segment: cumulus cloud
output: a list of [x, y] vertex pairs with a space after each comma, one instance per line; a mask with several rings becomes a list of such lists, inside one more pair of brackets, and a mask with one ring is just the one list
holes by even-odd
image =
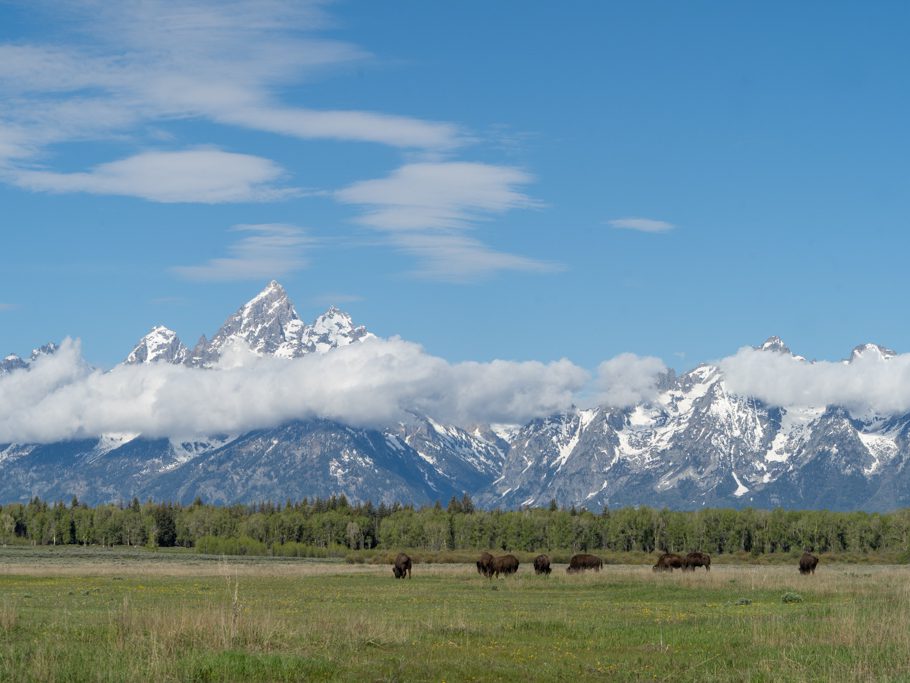
[[81, 357], [79, 343], [66, 340], [56, 354], [39, 357], [29, 370], [18, 370], [0, 378], [0, 442], [45, 442], [117, 432], [142, 433], [149, 436], [191, 436], [238, 432], [275, 425], [291, 419], [320, 417], [360, 426], [391, 425], [415, 410], [449, 422], [464, 424], [482, 421], [520, 422], [570, 407], [576, 392], [588, 381], [588, 372], [566, 360], [549, 363], [496, 361], [452, 364], [424, 352], [419, 346], [396, 339], [373, 339], [326, 353], [290, 360], [256, 356], [240, 347], [230, 350], [216, 369], [203, 370], [171, 365], [119, 366], [108, 372], [91, 369]]
[[720, 366], [725, 375], [728, 388], [735, 393], [754, 397], [770, 405], [823, 407], [833, 405], [844, 407], [856, 415], [866, 414], [870, 411], [879, 414], [900, 414], [910, 411], [910, 354], [902, 354], [886, 359], [875, 353], [867, 353], [855, 358], [850, 363], [821, 361], [811, 363], [786, 354], [744, 347], [736, 354], [722, 360]]
[[514, 209], [531, 208], [540, 204], [519, 189], [533, 180], [532, 176], [517, 168], [470, 162], [424, 162], [405, 165], [386, 177], [358, 182], [335, 192], [337, 201], [362, 207], [358, 222], [385, 234], [388, 242], [397, 248], [416, 257], [419, 263], [416, 275], [450, 281], [471, 281], [499, 271], [508, 270], [545, 272], [560, 269], [557, 264], [495, 250], [476, 238], [465, 233], [491, 217]]
[[623, 408], [654, 399], [659, 392], [659, 381], [667, 369], [663, 361], [655, 357], [643, 357], [630, 353], [623, 353], [598, 365], [596, 380], [597, 400], [599, 404], [617, 408]]
[[304, 251], [305, 247], [315, 242], [298, 227], [281, 224], [235, 225], [232, 230], [251, 234], [228, 246], [229, 256], [213, 259], [204, 264], [192, 266], [175, 266], [171, 270], [178, 275], [191, 280], [210, 281], [261, 280], [280, 276], [306, 267], [308, 263]]
[[674, 224], [664, 221], [646, 218], [635, 217], [608, 220], [608, 224], [615, 228], [633, 230], [641, 232], [656, 233], [666, 232], [675, 228]]
[[295, 194], [296, 190], [277, 187], [274, 183], [284, 175], [284, 171], [270, 160], [251, 155], [232, 153], [216, 149], [193, 149], [181, 151], [155, 151], [145, 152], [117, 161], [101, 164], [86, 172], [70, 173], [30, 170], [18, 170], [10, 174], [15, 184], [31, 190], [63, 193], [72, 192], [133, 196], [164, 203], [187, 202], [209, 203], [267, 201]]

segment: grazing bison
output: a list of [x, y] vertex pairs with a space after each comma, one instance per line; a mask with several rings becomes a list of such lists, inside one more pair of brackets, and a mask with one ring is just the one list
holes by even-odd
[[406, 578], [411, 578], [411, 573], [412, 563], [411, 559], [407, 554], [399, 553], [396, 557], [393, 564], [393, 573], [396, 579]]
[[476, 564], [478, 573], [489, 578], [492, 576], [492, 565], [494, 558], [489, 552], [482, 552]]
[[656, 563], [653, 567], [653, 571], [668, 571], [672, 572], [673, 568], [682, 569], [686, 566], [686, 562], [684, 558], [676, 554], [670, 553], [663, 553], [658, 559]]
[[799, 570], [801, 574], [807, 574], [812, 573], [813, 575], [819, 561], [818, 557], [806, 551], [804, 552], [799, 561]]
[[494, 558], [490, 566], [491, 574], [488, 576], [496, 575], [497, 577], [501, 574], [506, 575], [512, 574], [517, 572], [519, 565], [519, 560], [513, 555], [510, 554]]
[[580, 572], [591, 569], [599, 572], [603, 565], [603, 560], [599, 557], [590, 554], [580, 553], [572, 556], [566, 572], [570, 573]]
[[683, 570], [693, 571], [698, 567], [704, 567], [706, 571], [710, 571], [711, 560], [710, 555], [698, 551], [688, 553], [684, 560]]
[[534, 558], [534, 570], [537, 575], [543, 574], [547, 575], [551, 574], [550, 559], [547, 554], [541, 554]]

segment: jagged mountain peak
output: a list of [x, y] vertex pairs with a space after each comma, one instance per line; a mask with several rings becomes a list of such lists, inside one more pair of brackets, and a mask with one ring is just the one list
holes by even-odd
[[848, 362], [852, 362], [857, 360], [862, 357], [868, 357], [869, 355], [876, 356], [883, 360], [889, 360], [897, 355], [896, 351], [889, 348], [872, 343], [867, 343], [856, 346], [852, 351]]
[[289, 302], [289, 298], [287, 292], [283, 286], [275, 280], [271, 280], [260, 292], [244, 305], [243, 309], [252, 310], [260, 303], [265, 301], [272, 302]]
[[33, 362], [41, 356], [52, 355], [59, 350], [59, 346], [55, 342], [50, 342], [32, 350], [30, 356], [30, 361]]
[[282, 358], [294, 358], [316, 352], [323, 352], [372, 337], [365, 327], [354, 325], [349, 314], [333, 306], [316, 318], [312, 325], [308, 325], [301, 320], [284, 287], [273, 279], [266, 287], [233, 314], [210, 340], [202, 337], [187, 361], [191, 365], [204, 367], [214, 365], [227, 345], [238, 340], [243, 341], [254, 353]]
[[310, 351], [323, 352], [374, 336], [366, 330], [365, 326], [355, 326], [349, 314], [333, 306], [324, 313], [317, 317], [304, 334], [304, 342]]
[[264, 355], [288, 355], [286, 345], [301, 336], [305, 326], [300, 319], [285, 289], [273, 279], [266, 287], [232, 314], [210, 340], [200, 339], [190, 358], [190, 364], [206, 366], [214, 364], [228, 344], [241, 339], [252, 351]]
[[756, 347], [759, 350], [790, 354], [791, 351], [781, 338], [777, 336], [771, 336], [763, 342], [760, 346]]
[[162, 325], [157, 325], [141, 339], [127, 357], [124, 363], [130, 365], [146, 364], [162, 362], [174, 364], [183, 364], [188, 360], [189, 350], [182, 342], [174, 331]]
[[0, 360], [0, 375], [8, 373], [18, 369], [23, 369], [28, 368], [30, 364], [37, 360], [38, 358], [56, 353], [59, 348], [57, 344], [50, 342], [32, 350], [27, 361], [13, 352]]
[[0, 361], [0, 376], [18, 369], [22, 369], [28, 367], [28, 363], [19, 356], [15, 354], [9, 354]]

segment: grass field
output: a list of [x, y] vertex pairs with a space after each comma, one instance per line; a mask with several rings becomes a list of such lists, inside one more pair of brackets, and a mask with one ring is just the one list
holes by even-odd
[[598, 574], [568, 576], [560, 565], [550, 577], [538, 577], [524, 564], [516, 577], [489, 581], [467, 564], [415, 565], [413, 580], [395, 581], [388, 566], [258, 558], [228, 559], [182, 554], [38, 548], [0, 551], [0, 681], [292, 681], [303, 680], [414, 681], [662, 680], [673, 681], [910, 681], [910, 567], [824, 563], [814, 576], [801, 577], [794, 566], [716, 565], [710, 573], [657, 575], [647, 566], [608, 566]]

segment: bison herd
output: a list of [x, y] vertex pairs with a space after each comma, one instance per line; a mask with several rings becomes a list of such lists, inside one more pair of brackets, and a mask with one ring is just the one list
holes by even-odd
[[[662, 553], [652, 568], [654, 572], [679, 570], [692, 571], [699, 567], [704, 567], [706, 571], [710, 571], [711, 557], [706, 553], [695, 551], [684, 556], [672, 553]], [[518, 571], [519, 561], [514, 555], [508, 554], [497, 557], [487, 552], [482, 552], [476, 563], [477, 572], [488, 578], [511, 575]], [[584, 552], [572, 556], [566, 571], [571, 574], [590, 570], [599, 571], [603, 566], [603, 560], [599, 557]], [[398, 553], [393, 563], [393, 573], [396, 578], [411, 578], [412, 559], [404, 553]], [[804, 552], [799, 561], [799, 570], [801, 574], [814, 574], [819, 558], [808, 552]], [[534, 558], [533, 565], [536, 575], [548, 575], [552, 572], [549, 555], [541, 554]]]
[[688, 553], [686, 556], [670, 553], [665, 553], [660, 556], [653, 567], [653, 571], [671, 571], [674, 569], [693, 571], [698, 567], [704, 567], [706, 571], [710, 571], [711, 559], [709, 554], [696, 551]]

